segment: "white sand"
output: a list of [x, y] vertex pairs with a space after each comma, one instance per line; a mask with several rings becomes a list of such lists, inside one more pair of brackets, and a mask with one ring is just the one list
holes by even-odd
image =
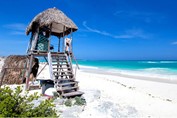
[[[137, 117], [176, 117], [177, 115], [176, 108], [177, 110], [177, 85], [164, 83], [147, 81], [143, 80], [138, 80], [134, 79], [115, 76], [96, 74], [90, 73], [78, 72], [77, 79], [80, 83], [79, 84], [81, 90], [85, 92], [85, 96], [87, 96], [89, 88], [91, 90], [100, 91], [101, 93], [100, 99], [88, 103], [86, 107], [87, 110], [82, 113], [81, 115], [83, 114], [88, 116], [90, 111], [91, 112], [91, 116], [95, 114], [95, 113], [91, 110], [95, 108], [95, 105], [93, 105], [93, 103], [98, 105], [97, 107], [96, 105], [97, 110], [99, 108], [99, 101], [105, 102], [105, 101], [109, 101], [113, 103], [117, 109], [118, 111], [121, 110], [120, 107], [123, 108], [129, 107], [133, 108], [138, 112], [134, 115]], [[117, 105], [115, 104], [120, 105], [121, 106], [116, 106]], [[112, 108], [107, 108], [110, 109]], [[134, 114], [129, 114], [132, 115]], [[82, 116], [85, 117], [87, 116]]]
[[[158, 81], [159, 82], [153, 81], [148, 81], [139, 79], [125, 77], [114, 75], [108, 75], [108, 73], [104, 74], [99, 74], [88, 72], [83, 72], [86, 70], [81, 68], [81, 70], [77, 71], [76, 79], [79, 83], [80, 90], [86, 93], [83, 95], [87, 102], [86, 106], [84, 107], [84, 111], [75, 113], [72, 117], [88, 118], [106, 118], [129, 117], [152, 117], [156, 118], [158, 117], [162, 118], [177, 117], [177, 85]], [[49, 73], [47, 67], [39, 77], [43, 77], [48, 76]]]
[[[165, 83], [163, 80], [153, 81], [147, 81], [138, 77], [131, 78], [115, 75], [109, 75], [108, 73], [104, 74], [96, 74], [98, 70], [96, 69], [92, 69], [93, 72], [87, 70], [91, 68], [86, 69], [85, 67], [83, 70], [81, 65], [81, 69], [77, 72], [76, 79], [79, 83], [80, 90], [86, 93], [83, 95], [87, 102], [84, 111], [78, 114], [77, 117], [85, 118], [90, 117], [110, 118], [113, 117], [176, 117], [177, 115], [176, 108], [177, 110], [177, 84], [170, 84], [169, 82]], [[42, 75], [44, 77], [48, 75], [48, 69], [46, 68]]]
[[[89, 102], [85, 108], [85, 111], [81, 113], [82, 118], [83, 117], [113, 117], [113, 113], [115, 116], [115, 112], [121, 112], [116, 116], [121, 116], [123, 117], [125, 116], [132, 117], [176, 117], [177, 115], [176, 108], [177, 110], [177, 84], [171, 84], [162, 82], [161, 83], [159, 79], [158, 82], [153, 81], [149, 81], [132, 78], [123, 77], [100, 74], [91, 73], [85, 72], [81, 70], [77, 72], [77, 79], [80, 83], [79, 82], [80, 90], [86, 93], [84, 95], [85, 97], [89, 96], [86, 94], [91, 94], [90, 92], [96, 91], [100, 91], [100, 98], [98, 98], [94, 100]], [[106, 103], [108, 102], [113, 105], [110, 105], [112, 108], [107, 107], [105, 111], [101, 112], [102, 111], [98, 110], [102, 105], [102, 104]], [[123, 113], [122, 112], [126, 114], [121, 115], [119, 115]]]

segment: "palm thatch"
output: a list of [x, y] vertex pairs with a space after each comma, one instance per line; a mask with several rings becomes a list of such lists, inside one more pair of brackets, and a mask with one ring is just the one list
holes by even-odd
[[51, 34], [54, 35], [59, 36], [57, 37], [62, 37], [71, 33], [72, 32], [76, 31], [78, 29], [77, 27], [71, 19], [67, 17], [64, 13], [56, 8], [50, 8], [40, 13], [36, 16], [33, 19], [27, 28], [26, 33], [27, 35], [31, 32], [36, 30], [32, 28], [36, 27], [34, 25], [34, 24], [38, 24], [40, 28], [45, 26], [46, 27], [51, 28]]
[[[28, 56], [16, 55], [12, 55], [10, 56], [9, 56], [5, 59], [4, 64], [1, 71], [0, 76], [0, 85], [7, 84], [21, 84], [25, 82], [25, 79], [26, 69], [27, 71], [26, 66], [27, 62], [29, 59], [29, 57]], [[38, 61], [38, 59], [37, 61], [34, 57], [33, 62], [34, 62], [33, 65], [32, 71], [31, 73], [37, 74], [37, 72], [33, 72], [35, 67], [37, 67], [37, 70], [39, 66]], [[31, 80], [33, 79], [31, 78], [30, 78]]]

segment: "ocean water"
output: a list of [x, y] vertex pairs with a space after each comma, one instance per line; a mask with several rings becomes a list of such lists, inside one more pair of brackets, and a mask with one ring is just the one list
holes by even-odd
[[[143, 76], [152, 77], [158, 77], [168, 79], [176, 79], [177, 81], [177, 60], [175, 61], [169, 61], [171, 60], [166, 61], [162, 60], [154, 61], [149, 60], [139, 61], [141, 60], [133, 61], [129, 61], [111, 60], [77, 60], [78, 64], [81, 66], [88, 66], [85, 68], [90, 69], [96, 69], [100, 70], [101, 69], [111, 73], [115, 73], [127, 75]], [[42, 58], [40, 58], [40, 62], [44, 62], [46, 61]], [[75, 64], [75, 61], [73, 61], [73, 64]]]
[[154, 76], [154, 77], [158, 76], [159, 77], [169, 77], [174, 79], [176, 78], [177, 80], [177, 61], [116, 61], [118, 60], [109, 61], [105, 60], [107, 61], [100, 60], [102, 61], [84, 60], [79, 60], [78, 63], [79, 65], [86, 66], [95, 67], [99, 69], [104, 69], [111, 72], [120, 72], [125, 74], [142, 75]]

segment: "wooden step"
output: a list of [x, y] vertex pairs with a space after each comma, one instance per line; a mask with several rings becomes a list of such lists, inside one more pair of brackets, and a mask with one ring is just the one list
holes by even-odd
[[69, 65], [52, 65], [53, 68], [71, 68], [71, 66]]
[[52, 56], [52, 58], [66, 58], [66, 56], [64, 55], [60, 56]]
[[71, 63], [67, 61], [52, 61], [52, 64], [58, 64], [67, 63]]
[[54, 68], [61, 68], [62, 69], [67, 68], [65, 69], [70, 68], [72, 67], [68, 65], [69, 66], [65, 65], [57, 65], [59, 66], [56, 65], [51, 66]]
[[40, 89], [40, 85], [30, 85], [29, 88], [29, 90], [33, 90]]
[[59, 63], [61, 64], [52, 64], [52, 66], [56, 66], [59, 65], [57, 66], [64, 65], [68, 65], [69, 67], [69, 64], [65, 64], [67, 63], [63, 64]]
[[84, 94], [84, 92], [76, 91], [71, 92], [62, 94], [63, 97], [71, 97], [80, 96]]
[[52, 58], [52, 60], [67, 60], [67, 58], [65, 57], [60, 58], [62, 57], [58, 58]]
[[67, 87], [57, 88], [57, 91], [62, 91], [71, 90], [78, 89], [78, 86], [73, 86], [75, 87]]
[[52, 60], [52, 63], [56, 63], [54, 64], [61, 63], [70, 63], [67, 61], [63, 61], [59, 60], [61, 61], [56, 60]]
[[66, 57], [66, 55], [64, 54], [60, 54], [58, 55], [51, 55], [52, 58], [57, 58]]
[[52, 58], [52, 60], [67, 60], [67, 58]]
[[62, 76], [64, 77], [59, 76], [55, 76], [55, 80], [57, 81], [58, 80], [75, 80], [75, 77], [70, 77]]
[[69, 77], [73, 76], [71, 77], [75, 76], [72, 74], [68, 74], [60, 75], [56, 75], [54, 74], [55, 77], [62, 77], [71, 76]]
[[75, 82], [71, 82], [61, 83], [57, 84], [60, 86], [64, 86], [69, 85], [78, 84], [78, 81], [73, 81]]
[[63, 74], [68, 73], [72, 73], [71, 69], [69, 72], [69, 70], [65, 71], [67, 70], [63, 71], [53, 71], [53, 73], [65, 73]]
[[57, 69], [61, 70], [59, 69], [71, 69], [71, 67], [57, 67], [59, 68], [54, 67], [53, 70]]
[[65, 62], [65, 63], [69, 61], [65, 60], [54, 60], [53, 58], [52, 62]]
[[66, 57], [66, 54], [65, 53], [61, 53], [55, 54], [51, 53], [51, 56], [54, 57], [63, 57], [61, 56]]
[[60, 63], [60, 65], [71, 65], [68, 63]]
[[54, 78], [60, 80], [64, 79], [63, 80], [65, 79], [68, 80], [75, 80], [75, 79], [74, 75], [66, 76], [67, 75], [62, 76], [54, 75]]
[[63, 81], [67, 81], [74, 82], [75, 80], [74, 76], [73, 78], [68, 79], [58, 78], [60, 79], [56, 79], [53, 81], [59, 82]]

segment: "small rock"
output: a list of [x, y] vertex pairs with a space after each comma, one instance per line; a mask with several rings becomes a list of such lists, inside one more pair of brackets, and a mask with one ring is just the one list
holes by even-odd
[[57, 92], [55, 88], [49, 88], [47, 89], [46, 90], [44, 94], [45, 94], [45, 95], [53, 97], [55, 95], [53, 94]]

